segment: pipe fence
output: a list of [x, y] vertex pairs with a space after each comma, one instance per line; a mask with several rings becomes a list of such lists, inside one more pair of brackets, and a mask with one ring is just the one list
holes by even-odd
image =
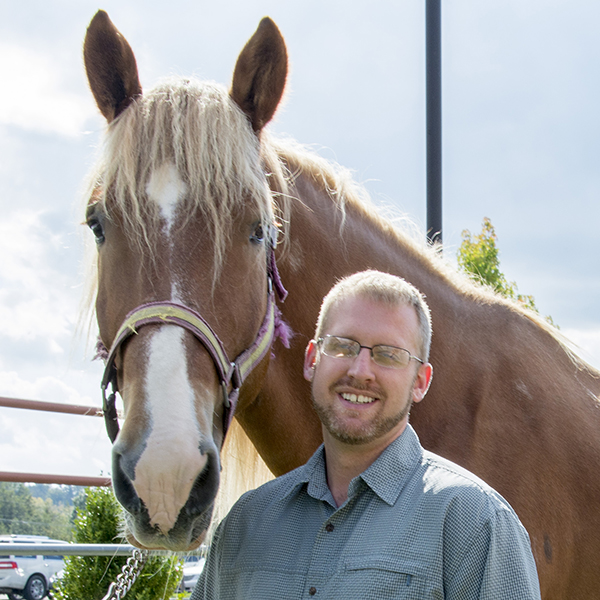
[[[78, 486], [107, 487], [112, 485], [110, 477], [74, 476], [70, 475], [50, 474], [29, 473], [0, 471], [0, 481], [6, 482], [73, 485]], [[48, 402], [5, 397], [0, 397], [0, 407], [12, 408], [69, 414], [98, 417], [104, 417], [102, 409], [98, 407]]]
[[[67, 543], [60, 544], [56, 543], [0, 543], [0, 555], [7, 555], [22, 556], [33, 555], [60, 556], [130, 556], [136, 548], [128, 544], [89, 544]], [[198, 550], [177, 553], [167, 550], [148, 550], [149, 555], [154, 556], [160, 555], [165, 556], [171, 556], [176, 553], [179, 556], [202, 556], [206, 554], [207, 547], [202, 545]]]

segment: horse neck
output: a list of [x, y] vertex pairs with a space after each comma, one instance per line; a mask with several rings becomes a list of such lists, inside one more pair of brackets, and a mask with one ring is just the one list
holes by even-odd
[[[531, 411], [541, 411], [542, 402], [547, 413], [556, 417], [565, 409], [560, 403], [566, 397], [589, 408], [600, 390], [598, 375], [576, 367], [559, 343], [548, 331], [502, 300], [482, 296], [471, 286], [454, 282], [432, 259], [425, 250], [406, 240], [384, 221], [355, 202], [346, 203], [344, 219], [341, 210], [314, 178], [300, 172], [295, 181], [295, 194], [300, 201], [293, 201], [290, 222], [289, 251], [281, 263], [282, 278], [291, 293], [282, 310], [293, 329], [306, 340], [312, 337], [322, 298], [340, 277], [365, 269], [372, 268], [398, 275], [413, 283], [426, 297], [431, 310], [434, 331], [431, 358], [434, 368], [433, 384], [426, 401], [415, 407], [413, 423], [423, 422], [422, 439], [429, 448], [465, 464], [471, 436], [482, 407], [497, 402], [499, 397], [515, 396], [514, 389], [522, 388], [522, 405], [535, 404]], [[466, 435], [446, 435], [459, 422]], [[555, 373], [550, 384], [538, 374], [543, 370]], [[292, 359], [302, 361], [300, 354]], [[574, 373], [577, 385], [573, 387]]]

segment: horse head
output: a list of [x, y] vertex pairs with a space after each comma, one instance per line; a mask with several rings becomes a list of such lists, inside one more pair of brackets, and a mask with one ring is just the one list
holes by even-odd
[[[201, 84], [188, 80], [168, 81], [143, 94], [132, 49], [102, 10], [90, 22], [83, 47], [88, 81], [97, 104], [109, 124], [103, 156], [92, 176], [86, 220], [96, 239], [98, 272], [96, 310], [102, 346], [110, 349], [103, 387], [120, 391], [125, 415], [121, 431], [113, 421], [113, 483], [116, 496], [125, 509], [129, 540], [140, 547], [182, 550], [198, 547], [206, 532], [219, 483], [221, 446], [238, 394], [241, 402], [256, 397], [268, 365], [273, 330], [274, 206], [260, 149], [260, 132], [273, 115], [282, 96], [287, 72], [287, 56], [284, 41], [273, 21], [265, 17], [237, 60], [230, 92], [214, 84]], [[110, 412], [114, 391], [105, 408]]]

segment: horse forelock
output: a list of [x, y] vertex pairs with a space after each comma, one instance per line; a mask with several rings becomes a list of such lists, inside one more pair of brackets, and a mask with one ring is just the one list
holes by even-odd
[[159, 213], [153, 203], [147, 201], [146, 189], [151, 176], [166, 164], [173, 165], [187, 189], [185, 201], [188, 215], [201, 211], [214, 239], [216, 269], [220, 264], [228, 240], [232, 221], [241, 208], [252, 206], [266, 223], [272, 221], [274, 212], [272, 196], [266, 182], [259, 141], [244, 114], [230, 98], [225, 88], [215, 83], [178, 78], [166, 80], [135, 100], [108, 128], [102, 154], [90, 180], [91, 187], [102, 189], [100, 202], [109, 203], [118, 211], [128, 233], [142, 246], [151, 249], [152, 231], [156, 229]]

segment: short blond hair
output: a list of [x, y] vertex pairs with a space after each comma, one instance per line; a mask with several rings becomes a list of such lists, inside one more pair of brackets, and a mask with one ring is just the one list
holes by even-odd
[[349, 298], [360, 297], [383, 303], [392, 306], [412, 306], [415, 310], [419, 324], [420, 358], [424, 361], [428, 361], [432, 332], [430, 310], [421, 293], [414, 286], [403, 279], [394, 275], [374, 270], [368, 270], [353, 274], [340, 280], [325, 297], [322, 303], [316, 327], [315, 339], [320, 338], [326, 329], [332, 308], [336, 307], [342, 301]]

